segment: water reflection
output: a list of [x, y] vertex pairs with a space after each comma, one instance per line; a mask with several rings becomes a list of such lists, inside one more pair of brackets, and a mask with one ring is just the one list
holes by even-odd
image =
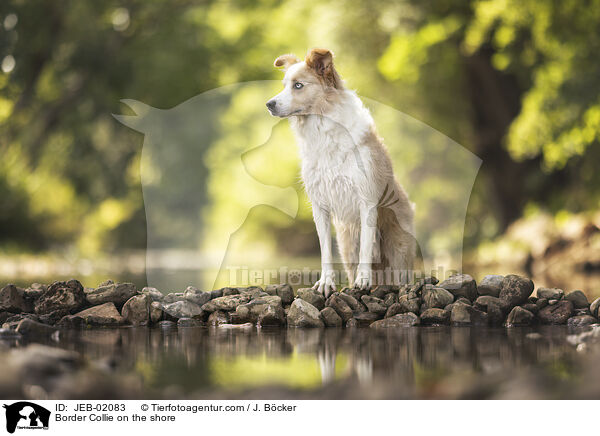
[[[251, 389], [275, 386], [304, 392], [327, 389], [351, 389], [353, 397], [371, 397], [388, 396], [390, 391], [399, 397], [440, 396], [440, 389], [448, 389], [448, 380], [459, 382], [467, 377], [492, 377], [516, 373], [522, 370], [543, 370], [551, 377], [567, 379], [575, 376], [577, 353], [566, 341], [567, 327], [552, 327], [501, 329], [430, 327], [382, 330], [362, 329], [341, 329], [233, 330], [194, 328], [127, 328], [102, 330], [65, 331], [56, 345], [83, 353], [91, 360], [113, 367], [119, 372], [134, 372], [140, 376], [146, 388], [156, 390], [173, 389], [183, 393], [236, 393]], [[378, 386], [386, 392], [377, 391]]]

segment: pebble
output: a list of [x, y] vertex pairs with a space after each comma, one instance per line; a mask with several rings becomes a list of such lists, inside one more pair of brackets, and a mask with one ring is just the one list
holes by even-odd
[[296, 298], [293, 302], [289, 310], [287, 320], [289, 327], [298, 327], [313, 328], [324, 327], [324, 323], [321, 319], [319, 310], [314, 306], [308, 302], [300, 298]]
[[499, 297], [500, 292], [504, 276], [500, 275], [486, 275], [478, 285], [477, 288], [477, 293], [481, 296], [488, 296]]
[[525, 304], [532, 293], [534, 288], [533, 282], [528, 278], [512, 274], [504, 277], [501, 290], [499, 296], [499, 298], [506, 301], [511, 308], [518, 305]]

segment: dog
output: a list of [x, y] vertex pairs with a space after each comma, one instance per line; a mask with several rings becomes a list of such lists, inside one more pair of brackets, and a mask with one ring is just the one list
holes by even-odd
[[[331, 221], [335, 226], [338, 248], [350, 286], [365, 290], [376, 284], [400, 284], [412, 271], [416, 248], [414, 233], [414, 206], [394, 176], [391, 160], [382, 140], [378, 135], [371, 114], [354, 91], [346, 89], [333, 64], [333, 53], [326, 49], [311, 49], [303, 61], [290, 54], [279, 56], [273, 64], [284, 71], [283, 90], [265, 104], [273, 117], [288, 118], [298, 144], [301, 160], [301, 177], [311, 203], [321, 251], [321, 275], [314, 288], [327, 297], [336, 290], [331, 241]], [[385, 270], [392, 273], [391, 278], [376, 280], [379, 273]]]

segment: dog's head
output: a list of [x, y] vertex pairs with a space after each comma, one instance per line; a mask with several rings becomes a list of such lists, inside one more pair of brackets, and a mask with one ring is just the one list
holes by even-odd
[[283, 81], [284, 90], [267, 102], [267, 108], [273, 116], [284, 117], [313, 114], [322, 114], [333, 97], [343, 89], [343, 84], [333, 65], [333, 53], [326, 49], [311, 49], [303, 62], [294, 55], [282, 55], [275, 60], [274, 66], [282, 69], [285, 74]]

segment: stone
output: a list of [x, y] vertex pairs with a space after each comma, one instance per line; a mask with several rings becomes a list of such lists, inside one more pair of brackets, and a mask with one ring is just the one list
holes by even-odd
[[22, 313], [20, 314], [11, 314], [11, 316], [7, 318], [3, 324], [2, 323], [2, 328], [6, 329], [10, 329], [14, 330], [22, 319], [31, 319], [40, 323], [38, 315]]
[[12, 350], [8, 356], [8, 360], [10, 364], [19, 369], [20, 373], [26, 375], [26, 380], [30, 383], [47, 381], [49, 376], [56, 377], [64, 373], [72, 373], [83, 366], [84, 362], [81, 355], [74, 351], [70, 351], [60, 348], [37, 344], [31, 344], [23, 348], [19, 348]]
[[363, 312], [361, 313], [356, 313], [353, 318], [356, 320], [358, 326], [361, 327], [367, 327], [374, 322], [383, 318], [382, 317], [381, 315], [373, 312]]
[[504, 278], [504, 276], [500, 275], [486, 275], [478, 285], [477, 288], [477, 293], [481, 296], [488, 296], [499, 297], [499, 296]]
[[240, 290], [238, 288], [230, 287], [225, 287], [221, 289], [222, 293], [221, 297], [222, 296], [238, 295], [240, 294]]
[[86, 301], [86, 298], [81, 283], [76, 280], [71, 280], [67, 281], [61, 281], [52, 283], [49, 287], [47, 291], [40, 296], [35, 303], [35, 314], [47, 314], [59, 310], [64, 310], [70, 313], [74, 313], [82, 309]]
[[450, 320], [453, 325], [465, 325], [484, 326], [488, 324], [488, 317], [486, 313], [479, 310], [471, 306], [463, 304], [455, 304], [452, 309], [451, 314]]
[[586, 296], [582, 291], [578, 290], [574, 290], [566, 295], [564, 298], [567, 300], [572, 302], [575, 309], [588, 308], [589, 306], [589, 302]]
[[465, 304], [470, 306], [472, 305], [472, 301], [464, 297], [460, 297], [454, 302], [456, 303]]
[[543, 308], [547, 306], [549, 304], [548, 302], [549, 300], [544, 298], [540, 298], [536, 301], [535, 305], [537, 306], [538, 310], [538, 311]]
[[519, 326], [527, 326], [532, 324], [535, 318], [533, 313], [519, 306], [515, 306], [511, 311], [508, 316], [506, 322], [506, 327]]
[[[283, 308], [281, 304], [268, 304], [261, 312], [258, 317], [257, 325], [260, 327], [277, 327], [284, 326], [286, 322], [286, 316]], [[280, 298], [279, 295], [275, 297]]]
[[359, 326], [359, 321], [354, 318], [352, 318], [346, 322], [345, 327], [348, 329], [354, 328], [358, 328]]
[[341, 293], [352, 296], [352, 297], [358, 301], [361, 301], [361, 297], [364, 295], [368, 295], [370, 291], [361, 289], [353, 288], [349, 288], [347, 287], [342, 289]]
[[201, 291], [194, 287], [188, 286], [183, 294], [183, 298], [188, 301], [201, 307], [202, 306], [207, 303], [211, 300], [211, 293]]
[[156, 323], [162, 320], [163, 316], [162, 304], [161, 303], [157, 301], [153, 301], [150, 305], [149, 312], [149, 316], [150, 320], [152, 323]]
[[185, 300], [184, 293], [180, 292], [178, 293], [169, 293], [163, 297], [162, 301], [161, 302], [165, 305], [175, 303], [173, 302], [183, 301]]
[[199, 306], [189, 301], [185, 300], [186, 301], [179, 301], [169, 304], [163, 305], [163, 312], [174, 318], [198, 318], [202, 317], [203, 313], [203, 309]]
[[133, 296], [125, 302], [121, 311], [121, 314], [125, 321], [135, 326], [147, 324], [149, 320], [150, 298], [147, 294], [143, 294]]
[[232, 311], [236, 309], [238, 305], [244, 304], [248, 302], [252, 299], [250, 294], [233, 294], [215, 298], [211, 300], [202, 306], [202, 310], [211, 313], [217, 310], [228, 311]]
[[533, 291], [534, 285], [532, 281], [528, 278], [512, 274], [505, 276], [500, 293], [499, 298], [506, 301], [510, 308], [518, 305], [525, 304]]
[[164, 296], [160, 291], [153, 287], [144, 287], [140, 293], [148, 295], [151, 301], [154, 302], [161, 302], [164, 298]]
[[387, 312], [388, 308], [384, 304], [383, 300], [379, 298], [372, 296], [366, 295], [362, 297], [362, 302], [366, 306], [368, 311], [371, 312], [382, 315], [383, 316]]
[[39, 315], [39, 321], [45, 324], [53, 325], [59, 322], [64, 316], [70, 315], [70, 311], [66, 309], [59, 309], [45, 314]]
[[286, 305], [291, 304], [294, 299], [294, 295], [293, 288], [288, 284], [281, 284], [277, 285], [270, 285], [265, 288], [265, 292], [271, 295], [276, 295], [281, 298], [282, 304]]
[[418, 313], [420, 310], [420, 304], [421, 306], [420, 299], [416, 294], [417, 293], [410, 292], [405, 295], [400, 295], [398, 303], [403, 307], [404, 313], [409, 312]]
[[[223, 311], [218, 310], [211, 313], [208, 318], [207, 323], [210, 326], [218, 326], [224, 324], [228, 324], [230, 321], [230, 317], [228, 313]], [[190, 317], [185, 317], [188, 318], [192, 318]]]
[[[340, 317], [344, 323], [353, 317], [353, 311], [347, 303], [335, 292], [327, 301], [327, 307], [332, 307]], [[363, 298], [370, 298], [367, 296], [363, 296]]]
[[[259, 298], [263, 296], [268, 296], [261, 287], [255, 286], [249, 286], [251, 287], [243, 288], [236, 288], [239, 290], [239, 294], [242, 295], [249, 295], [251, 299], [255, 299]], [[225, 297], [225, 292], [224, 295]]]
[[600, 305], [600, 298], [598, 298], [592, 302], [590, 306], [590, 311], [592, 316], [599, 317], [600, 315], [599, 311]]
[[533, 303], [527, 303], [520, 306], [523, 308], [533, 313], [534, 315], [538, 313], [539, 309], [537, 305]]
[[387, 318], [377, 321], [373, 322], [370, 326], [370, 328], [380, 329], [381, 328], [387, 328], [408, 327], [415, 326], [420, 324], [420, 320], [418, 316], [413, 313], [409, 312], [395, 315], [389, 318]]
[[[454, 295], [446, 289], [439, 287], [435, 287], [431, 285], [424, 285], [422, 292], [422, 296], [424, 309], [435, 308], [443, 308], [449, 304], [453, 303], [454, 299]], [[423, 307], [420, 309], [423, 310]]]
[[570, 317], [567, 321], [567, 325], [570, 327], [579, 327], [588, 326], [597, 323], [598, 321], [596, 318], [590, 315], [577, 315], [579, 316]]
[[46, 285], [38, 283], [33, 283], [23, 291], [23, 295], [26, 300], [32, 302], [41, 296], [45, 292], [46, 292], [48, 287]]
[[13, 284], [8, 284], [0, 290], [0, 311], [5, 311], [13, 313], [30, 312], [32, 309], [31, 305], [25, 299], [22, 292]]
[[543, 298], [547, 300], [559, 300], [563, 298], [564, 296], [564, 292], [562, 289], [556, 288], [547, 288], [541, 287], [543, 288], [538, 288], [537, 293], [538, 298]]
[[399, 303], [395, 303], [387, 309], [384, 318], [388, 318], [397, 315], [397, 314], [406, 313], [408, 312], [404, 306]]
[[209, 294], [211, 295], [211, 299], [213, 299], [218, 298], [223, 296], [223, 289], [218, 289], [216, 290], [210, 291]]
[[[378, 298], [383, 300], [387, 294], [388, 294], [394, 291], [394, 286], [388, 285], [378, 285], [373, 288], [368, 295], [369, 295], [373, 297]], [[396, 287], [395, 291], [398, 292], [397, 288]]]
[[256, 323], [261, 313], [269, 306], [276, 306], [280, 307], [282, 306], [280, 297], [276, 295], [268, 295], [252, 300], [248, 303], [237, 306], [235, 313], [235, 317], [231, 321], [236, 321], [235, 323], [251, 322]]
[[25, 318], [20, 321], [16, 327], [15, 331], [24, 336], [29, 337], [50, 337], [58, 331], [55, 327], [40, 323], [28, 318]]
[[234, 330], [247, 331], [253, 329], [255, 326], [251, 323], [246, 323], [242, 324], [224, 324], [218, 327], [222, 330]]
[[297, 297], [309, 303], [315, 307], [319, 310], [322, 310], [325, 306], [325, 300], [324, 296], [317, 291], [311, 288], [301, 288], [297, 290]]
[[118, 311], [114, 303], [112, 302], [108, 302], [103, 304], [86, 309], [73, 315], [73, 317], [81, 318], [83, 324], [94, 326], [114, 326], [123, 324], [125, 321]]
[[86, 289], [85, 296], [90, 305], [100, 305], [109, 302], [114, 303], [116, 307], [121, 308], [125, 302], [138, 293], [136, 286], [131, 283], [120, 283], [118, 284], [113, 283], [99, 287], [95, 289]]
[[352, 296], [351, 295], [340, 292], [335, 294], [336, 295], [340, 298], [345, 301], [347, 305], [351, 308], [353, 312], [358, 313], [364, 312], [367, 310], [365, 306], [359, 301], [357, 300]]
[[505, 300], [496, 297], [490, 296], [481, 296], [477, 298], [473, 304], [473, 307], [479, 310], [487, 312], [489, 306], [494, 305], [500, 308], [503, 312], [507, 313], [511, 309]]
[[23, 336], [14, 329], [4, 328], [0, 328], [0, 341], [5, 340], [13, 340], [18, 339], [22, 337]]
[[421, 324], [426, 325], [444, 325], [449, 324], [450, 318], [450, 312], [440, 308], [429, 308], [424, 311], [420, 316]]
[[570, 317], [573, 312], [573, 302], [566, 300], [560, 300], [556, 304], [545, 307], [538, 312], [538, 318], [542, 324], [565, 324]]
[[320, 313], [317, 308], [305, 300], [297, 297], [292, 303], [287, 316], [287, 322], [289, 327], [307, 327], [314, 328], [323, 327], [324, 324], [320, 317]]
[[550, 299], [552, 300], [548, 300], [548, 305], [553, 305], [557, 304], [559, 300], [555, 299]]
[[392, 305], [396, 303], [398, 303], [398, 295], [395, 293], [388, 293], [385, 297], [383, 301], [384, 306], [388, 308]]
[[187, 318], [183, 317], [185, 318], [179, 318], [177, 322], [177, 327], [179, 328], [196, 327], [200, 327], [204, 325], [202, 321], [194, 318]]
[[477, 285], [475, 280], [469, 274], [455, 274], [442, 282], [438, 286], [445, 289], [453, 294], [456, 298], [460, 297], [464, 297], [471, 301], [475, 300], [477, 297]]

